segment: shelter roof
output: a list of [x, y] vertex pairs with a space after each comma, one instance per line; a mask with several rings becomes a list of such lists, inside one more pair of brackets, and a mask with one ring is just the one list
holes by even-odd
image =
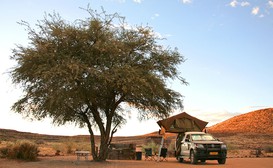
[[166, 132], [170, 132], [175, 133], [191, 131], [201, 131], [205, 128], [208, 123], [209, 122], [204, 121], [192, 116], [185, 112], [183, 112], [181, 113], [162, 120], [160, 120], [156, 123], [162, 128], [162, 127], [164, 128]]

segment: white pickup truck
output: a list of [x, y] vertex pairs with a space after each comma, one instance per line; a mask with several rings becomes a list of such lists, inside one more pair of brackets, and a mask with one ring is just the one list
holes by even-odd
[[211, 135], [207, 133], [201, 132], [186, 132], [184, 133], [179, 133], [177, 137], [175, 147], [176, 145], [175, 154], [178, 161], [183, 162], [184, 159], [190, 159], [191, 163], [195, 164], [200, 160], [201, 162], [205, 162], [207, 160], [217, 160], [219, 164], [225, 164], [226, 160], [227, 152], [227, 146], [222, 142], [215, 138]]

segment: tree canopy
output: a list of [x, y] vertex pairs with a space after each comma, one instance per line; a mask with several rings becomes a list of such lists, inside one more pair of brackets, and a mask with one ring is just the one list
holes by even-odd
[[[107, 148], [116, 129], [125, 122], [126, 110], [122, 108], [122, 104], [127, 104], [138, 109], [140, 118], [144, 119], [150, 116], [157, 118], [167, 117], [174, 108], [182, 108], [182, 95], [167, 87], [167, 81], [177, 79], [183, 84], [188, 84], [180, 75], [177, 66], [184, 61], [184, 57], [175, 49], [158, 44], [160, 38], [156, 36], [151, 27], [145, 26], [129, 27], [124, 18], [117, 14], [107, 14], [104, 10], [100, 13], [87, 8], [90, 17], [69, 22], [56, 13], [48, 14], [32, 28], [27, 22], [22, 21], [21, 24], [27, 28], [29, 41], [28, 46], [17, 45], [11, 58], [18, 63], [10, 72], [14, 83], [22, 87], [24, 95], [12, 107], [14, 111], [36, 119], [42, 119], [48, 117], [52, 118], [54, 123], [62, 125], [68, 122], [72, 122], [82, 127], [87, 125], [90, 135], [92, 153], [94, 160], [105, 160], [107, 156]], [[100, 131], [101, 136], [100, 143], [100, 152], [95, 151], [94, 128]]]

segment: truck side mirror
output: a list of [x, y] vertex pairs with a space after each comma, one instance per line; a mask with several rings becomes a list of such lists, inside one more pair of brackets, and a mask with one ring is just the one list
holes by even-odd
[[191, 141], [187, 138], [186, 137], [185, 142], [189, 142]]

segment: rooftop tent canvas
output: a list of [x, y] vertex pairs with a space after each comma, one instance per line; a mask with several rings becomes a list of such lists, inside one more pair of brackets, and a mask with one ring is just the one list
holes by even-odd
[[166, 132], [170, 132], [175, 133], [191, 131], [202, 131], [208, 123], [209, 122], [204, 121], [190, 115], [185, 112], [182, 112], [182, 113], [159, 121], [157, 123], [162, 129], [162, 127], [164, 128]]

